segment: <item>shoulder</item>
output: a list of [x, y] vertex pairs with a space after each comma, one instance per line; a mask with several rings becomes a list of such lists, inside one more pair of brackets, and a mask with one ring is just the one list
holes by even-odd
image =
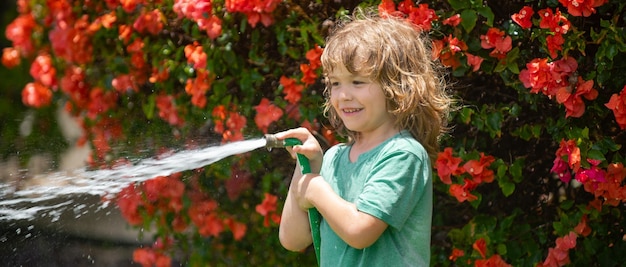
[[398, 134], [382, 144], [380, 153], [388, 155], [390, 154], [399, 155], [405, 154], [412, 155], [422, 160], [428, 160], [428, 154], [426, 150], [421, 143], [411, 136], [411, 134], [407, 131], [403, 131]]
[[337, 154], [341, 151], [342, 151], [348, 147], [345, 143], [339, 143], [329, 148], [324, 154], [325, 157]]

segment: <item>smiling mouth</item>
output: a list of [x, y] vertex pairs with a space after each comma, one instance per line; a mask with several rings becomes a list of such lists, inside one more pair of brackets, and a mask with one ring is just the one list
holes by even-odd
[[350, 108], [346, 109], [342, 109], [343, 112], [346, 113], [350, 114], [351, 113], [355, 113], [360, 111], [364, 109], [361, 108]]

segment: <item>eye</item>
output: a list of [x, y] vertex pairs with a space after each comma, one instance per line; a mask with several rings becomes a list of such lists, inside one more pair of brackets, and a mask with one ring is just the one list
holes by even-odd
[[353, 85], [358, 87], [363, 86], [365, 86], [371, 83], [370, 82], [369, 80], [360, 79], [358, 80], [353, 80], [352, 83]]

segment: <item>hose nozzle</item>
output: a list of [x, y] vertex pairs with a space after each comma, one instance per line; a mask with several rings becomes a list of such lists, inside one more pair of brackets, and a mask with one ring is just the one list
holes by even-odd
[[[270, 134], [266, 134], [264, 137], [266, 141], [266, 145], [265, 146], [270, 152], [272, 148], [280, 148], [289, 147], [297, 145], [301, 145], [303, 143], [299, 139], [295, 138], [288, 138], [280, 140], [274, 135]], [[301, 154], [296, 154], [299, 163], [302, 174], [311, 173], [311, 169], [308, 158]]]
[[263, 136], [265, 137], [266, 143], [265, 147], [269, 150], [270, 150], [273, 148], [281, 148], [285, 146], [283, 140], [278, 140], [275, 135], [269, 134], [267, 134]]
[[265, 134], [264, 137], [266, 141], [266, 143], [265, 147], [269, 150], [273, 148], [281, 148], [298, 145], [301, 145], [301, 141], [295, 138], [287, 138], [283, 140], [281, 140], [277, 139], [275, 135], [269, 134]]

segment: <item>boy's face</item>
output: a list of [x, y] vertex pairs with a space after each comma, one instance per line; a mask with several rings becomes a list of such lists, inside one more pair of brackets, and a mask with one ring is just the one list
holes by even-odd
[[331, 86], [330, 91], [330, 103], [341, 119], [347, 129], [365, 135], [372, 133], [381, 133], [393, 130], [393, 120], [391, 114], [387, 111], [386, 104], [386, 99], [382, 89], [379, 83], [371, 80], [370, 78], [349, 72], [344, 66], [338, 66], [329, 73], [328, 78]]

